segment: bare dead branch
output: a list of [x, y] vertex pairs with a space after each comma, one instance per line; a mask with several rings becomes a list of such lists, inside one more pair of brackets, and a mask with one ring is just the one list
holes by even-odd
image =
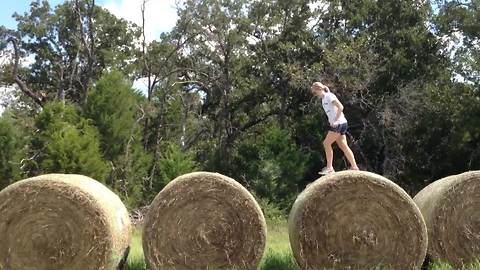
[[20, 77], [18, 73], [20, 62], [20, 54], [18, 46], [18, 41], [13, 37], [9, 37], [6, 41], [12, 43], [14, 50], [14, 63], [13, 72], [12, 76], [15, 82], [23, 93], [30, 97], [36, 103], [40, 106], [43, 107], [46, 101], [46, 99], [43, 95], [35, 93], [31, 90], [30, 90], [26, 84]]

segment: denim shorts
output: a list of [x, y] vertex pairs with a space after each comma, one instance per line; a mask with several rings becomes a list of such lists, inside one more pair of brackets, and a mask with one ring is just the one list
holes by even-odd
[[345, 135], [347, 131], [348, 127], [348, 123], [342, 123], [335, 127], [331, 127], [330, 125], [329, 130], [330, 131], [337, 133], [340, 133], [341, 135]]

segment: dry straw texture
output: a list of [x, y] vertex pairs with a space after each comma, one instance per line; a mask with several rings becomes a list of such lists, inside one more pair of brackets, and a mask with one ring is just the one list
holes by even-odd
[[0, 192], [0, 270], [108, 270], [115, 269], [130, 243], [131, 229], [128, 213], [125, 207], [118, 197], [103, 185], [93, 179], [79, 175], [50, 174], [24, 180], [11, 185]]
[[144, 225], [143, 244], [146, 260], [152, 270], [171, 270], [240, 269], [257, 269], [259, 263], [264, 252], [266, 239], [266, 225], [262, 212], [252, 195], [235, 180], [219, 174], [203, 172], [198, 172], [180, 176], [168, 184], [157, 196], [151, 206]]
[[321, 178], [310, 185], [298, 197], [291, 211], [289, 219], [289, 234], [291, 246], [296, 260], [302, 269], [316, 270], [323, 269], [376, 269], [376, 267], [386, 267], [381, 269], [420, 269], [426, 254], [427, 244], [427, 237], [426, 226], [419, 210], [405, 191], [389, 180], [376, 174], [366, 172], [346, 171], [329, 175]]
[[462, 264], [469, 264], [474, 262], [480, 260], [480, 171], [472, 171], [458, 175], [450, 176], [437, 181], [429, 185], [416, 195], [414, 199], [421, 211], [425, 219], [427, 225], [429, 237], [429, 248], [428, 253], [434, 260], [451, 264], [457, 269], [460, 269]]

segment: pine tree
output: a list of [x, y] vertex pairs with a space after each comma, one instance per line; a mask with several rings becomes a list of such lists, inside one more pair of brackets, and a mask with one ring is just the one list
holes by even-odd
[[33, 157], [29, 167], [29, 174], [34, 175], [49, 173], [72, 173], [86, 175], [102, 182], [104, 182], [109, 171], [109, 167], [103, 157], [100, 148], [99, 135], [97, 129], [86, 119], [80, 116], [74, 106], [57, 102], [46, 104], [43, 110], [35, 119], [35, 126], [38, 131], [32, 138], [30, 150]]
[[6, 116], [1, 116], [0, 121], [0, 190], [15, 181], [21, 179], [21, 157], [22, 157], [24, 141], [18, 130], [14, 126], [11, 120]]
[[101, 141], [101, 146], [106, 159], [111, 163], [113, 168], [109, 177], [108, 184], [116, 190], [127, 201], [130, 206], [134, 206], [140, 203], [144, 198], [144, 190], [149, 187], [144, 184], [149, 182], [149, 172], [150, 171], [152, 156], [143, 149], [142, 136], [142, 125], [145, 114], [142, 105], [144, 98], [132, 88], [132, 84], [119, 71], [114, 71], [104, 75], [97, 83], [96, 86], [89, 96], [87, 105], [85, 109], [85, 114], [99, 130]]

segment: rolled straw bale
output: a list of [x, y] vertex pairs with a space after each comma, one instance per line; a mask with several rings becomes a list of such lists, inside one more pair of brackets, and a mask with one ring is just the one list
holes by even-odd
[[314, 182], [300, 194], [294, 204], [289, 217], [289, 236], [292, 249], [295, 259], [302, 269], [316, 270], [323, 269], [375, 269], [382, 266], [386, 269], [420, 269], [426, 254], [427, 244], [427, 237], [426, 226], [419, 210], [407, 193], [393, 182], [381, 176], [369, 172], [345, 171], [325, 176]]
[[431, 258], [436, 261], [449, 263], [457, 269], [461, 268], [462, 264], [468, 265], [480, 260], [480, 171], [472, 171], [461, 174], [450, 176], [434, 182], [426, 187], [414, 197], [414, 200], [423, 214], [428, 230], [429, 245], [428, 252]]
[[127, 210], [119, 198], [102, 184], [88, 177], [79, 175], [49, 174], [23, 180], [9, 186], [0, 192], [0, 270], [109, 270], [116, 269], [130, 243], [131, 233], [131, 226]]
[[144, 223], [143, 240], [143, 247], [147, 263], [152, 270], [170, 270], [243, 269], [257, 269], [265, 249], [266, 237], [266, 223], [260, 208], [253, 197], [247, 190], [234, 180], [220, 174], [204, 172], [197, 172], [180, 176], [168, 184], [156, 197], [152, 203]]

